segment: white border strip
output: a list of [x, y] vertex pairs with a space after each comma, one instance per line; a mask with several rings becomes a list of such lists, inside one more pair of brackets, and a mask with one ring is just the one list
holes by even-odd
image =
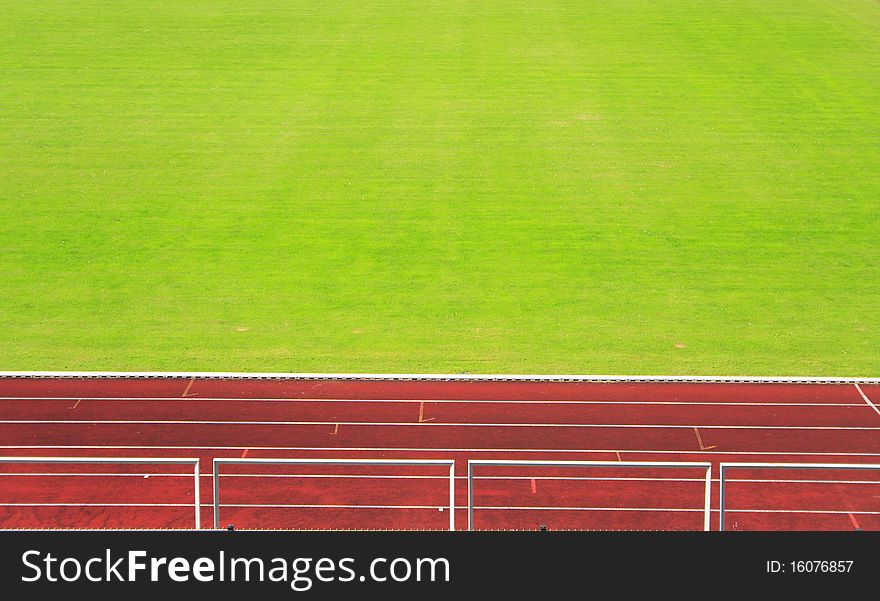
[[157, 378], [176, 379], [251, 379], [274, 380], [359, 380], [390, 381], [398, 380], [409, 381], [524, 381], [547, 382], [683, 382], [706, 383], [746, 383], [863, 384], [880, 385], [880, 377], [787, 377], [765, 376], [735, 376], [609, 375], [525, 375], [503, 374], [414, 374], [284, 373], [208, 372], [135, 372], [69, 371], [0, 371], [0, 378], [126, 378], [153, 379]]

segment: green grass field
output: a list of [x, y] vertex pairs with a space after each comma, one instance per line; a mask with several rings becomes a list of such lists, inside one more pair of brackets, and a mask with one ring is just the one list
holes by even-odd
[[0, 8], [0, 370], [53, 369], [532, 373], [880, 375], [880, 4], [875, 0], [393, 0], [6, 0]]

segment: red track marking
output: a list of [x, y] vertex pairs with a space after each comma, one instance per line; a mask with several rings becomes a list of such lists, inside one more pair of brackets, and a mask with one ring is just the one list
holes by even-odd
[[[464, 475], [468, 458], [620, 460], [622, 451], [628, 460], [714, 461], [742, 461], [880, 462], [880, 431], [873, 408], [859, 394], [878, 395], [878, 387], [817, 384], [634, 383], [469, 381], [236, 380], [200, 379], [198, 398], [191, 394], [192, 378], [180, 398], [180, 379], [99, 379], [0, 378], [0, 444], [4, 455], [80, 455], [200, 457], [202, 464], [203, 522], [211, 523], [210, 461], [215, 457], [433, 458], [457, 460], [456, 515], [460, 528], [466, 523]], [[347, 467], [286, 473], [275, 466], [247, 466], [247, 472], [223, 474], [221, 518], [241, 528], [446, 528], [444, 477], [409, 468], [375, 470]], [[701, 522], [701, 477], [693, 474], [624, 473], [621, 469], [577, 471], [550, 468], [530, 475], [532, 495], [522, 488], [523, 473], [500, 468], [477, 478], [477, 528], [572, 528], [699, 529]], [[192, 527], [184, 477], [161, 474], [162, 468], [139, 466], [134, 475], [99, 475], [132, 473], [131, 466], [0, 466], [0, 527]], [[875, 472], [797, 474], [798, 483], [738, 471], [730, 484], [729, 528], [847, 529], [854, 518], [866, 529], [880, 529]], [[346, 434], [327, 446], [328, 424], [346, 425]], [[8, 503], [63, 503], [67, 498], [84, 506], [12, 506]], [[535, 508], [536, 478], [542, 478], [542, 506]], [[26, 476], [41, 473], [83, 473], [79, 476]], [[86, 399], [73, 414], [67, 410], [75, 399]], [[419, 403], [418, 422], [411, 421], [415, 402]], [[431, 418], [425, 418], [425, 405], [431, 402]], [[704, 447], [703, 435], [714, 444]]]
[[192, 388], [195, 382], [195, 378], [192, 378], [187, 385], [182, 395], [181, 394], [182, 397], [195, 396], [195, 393], [192, 395], [189, 394], [190, 389]]
[[854, 528], [857, 530], [861, 530], [861, 528], [857, 520], [853, 514], [852, 513], [848, 513], [848, 515], [852, 523]]
[[82, 399], [77, 399], [73, 406], [71, 406], [67, 409], [71, 410], [75, 410], [81, 403]]
[[715, 449], [716, 447], [715, 445], [711, 446], [705, 446], [704, 444], [698, 428], [694, 426], [694, 432], [696, 436], [699, 447], [701, 451]]
[[425, 402], [421, 401], [419, 404], [419, 408], [418, 423], [424, 423], [428, 421], [433, 421], [435, 418], [424, 418], [424, 412]]

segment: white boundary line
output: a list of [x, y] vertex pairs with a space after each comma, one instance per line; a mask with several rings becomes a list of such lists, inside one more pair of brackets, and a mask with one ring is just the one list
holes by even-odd
[[596, 424], [574, 423], [503, 423], [481, 422], [372, 422], [346, 421], [235, 421], [179, 420], [0, 420], [0, 425], [14, 425], [18, 424], [35, 425], [170, 425], [229, 426], [263, 426], [306, 427], [339, 425], [351, 427], [370, 427], [374, 428], [393, 427], [429, 427], [506, 428], [627, 429], [692, 429], [696, 427], [709, 430], [768, 430], [839, 431], [880, 431], [880, 426], [814, 426], [713, 424]]
[[[480, 510], [524, 511], [533, 510], [547, 511], [622, 512], [658, 512], [681, 513], [703, 513], [703, 508], [691, 508], [589, 507], [542, 506], [480, 506]], [[438, 510], [439, 505], [347, 505], [325, 504], [225, 504], [226, 507], [243, 508], [308, 509], [367, 509]], [[111, 503], [0, 503], [0, 507], [176, 507], [189, 507], [188, 504], [143, 503], [139, 504]], [[725, 513], [737, 513], [741, 514], [758, 513], [808, 514], [825, 515], [880, 515], [880, 511], [866, 511], [779, 509], [725, 509]], [[458, 512], [467, 508], [456, 504], [455, 508]], [[717, 513], [718, 509], [712, 509], [711, 513]], [[1, 529], [7, 532], [11, 529]], [[203, 507], [210, 507], [206, 503]], [[184, 530], [180, 528], [172, 530]]]
[[0, 401], [55, 401], [119, 402], [182, 402], [189, 404], [201, 401], [205, 402], [292, 403], [340, 403], [413, 404], [417, 403], [448, 404], [572, 405], [683, 406], [780, 407], [836, 407], [845, 408], [862, 407], [864, 403], [754, 402], [693, 401], [595, 400], [549, 399], [521, 399], [517, 400], [489, 399], [386, 399], [277, 397], [262, 398], [258, 397], [154, 397], [140, 397], [122, 396], [92, 397], [80, 395], [76, 396], [0, 396]]
[[852, 383], [861, 396], [862, 398], [874, 411], [880, 415], [880, 410], [867, 396], [860, 387], [858, 383]]
[[880, 384], [880, 377], [786, 377], [764, 376], [734, 376], [610, 375], [526, 375], [504, 374], [390, 374], [312, 373], [258, 373], [236, 372], [165, 372], [59, 371], [0, 371], [0, 378], [101, 378], [236, 379], [287, 380], [368, 380], [386, 381], [397, 380], [452, 381], [524, 381], [547, 382], [662, 382], [727, 383], [758, 383], [855, 384]]
[[0, 507], [169, 507], [190, 508], [192, 504], [166, 503], [85, 503], [81, 502], [73, 503], [49, 502], [43, 503], [5, 503], [0, 503]]

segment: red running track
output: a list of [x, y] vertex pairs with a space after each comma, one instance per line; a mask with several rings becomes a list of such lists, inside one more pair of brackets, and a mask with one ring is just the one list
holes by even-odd
[[[772, 462], [880, 464], [880, 386], [864, 384], [637, 382], [454, 380], [0, 377], [0, 456], [139, 457], [200, 458], [200, 516], [204, 527], [214, 521], [211, 463], [214, 458], [439, 459], [457, 461], [454, 486], [457, 527], [467, 527], [467, 460], [491, 459], [712, 462], [712, 529], [718, 529], [718, 466], [720, 462]], [[449, 526], [449, 481], [446, 467], [399, 466], [304, 466], [247, 464], [222, 467], [220, 523], [245, 528], [342, 529], [443, 529]], [[705, 473], [699, 469], [673, 469], [479, 466], [475, 471], [475, 529], [701, 529]], [[0, 463], [0, 528], [191, 528], [194, 524], [194, 487], [191, 467], [174, 465]], [[880, 470], [736, 470], [727, 474], [726, 529], [829, 530], [880, 530]]]

